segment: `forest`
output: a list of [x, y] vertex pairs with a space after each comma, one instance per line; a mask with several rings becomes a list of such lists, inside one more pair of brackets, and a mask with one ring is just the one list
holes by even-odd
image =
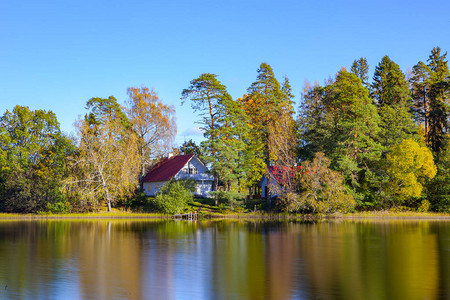
[[[86, 212], [115, 207], [140, 209], [150, 200], [143, 195], [140, 180], [152, 166], [169, 153], [196, 153], [209, 168], [214, 178], [212, 198], [216, 207], [220, 203], [233, 208], [257, 207], [267, 211], [309, 214], [324, 214], [393, 209], [420, 211], [450, 212], [450, 77], [446, 52], [435, 46], [426, 61], [420, 61], [405, 73], [386, 54], [378, 64], [370, 82], [368, 61], [364, 58], [355, 59], [349, 70], [343, 68], [322, 83], [306, 83], [297, 104], [288, 78], [277, 79], [270, 65], [262, 62], [258, 69], [255, 80], [240, 98], [233, 99], [216, 74], [204, 73], [187, 83], [179, 98], [182, 104], [190, 105], [199, 118], [205, 140], [198, 146], [192, 141], [186, 142], [178, 148], [173, 147], [176, 133], [175, 109], [160, 100], [155, 90], [144, 87], [129, 87], [127, 101], [122, 105], [112, 96], [105, 98], [93, 97], [86, 102], [86, 114], [75, 121], [76, 136], [68, 136], [61, 132], [56, 115], [52, 111], [34, 110], [19, 105], [0, 116], [0, 211], [26, 213], [48, 212], [55, 213]], [[261, 199], [258, 185], [263, 175], [267, 176], [269, 193], [278, 194], [276, 198]], [[269, 174], [271, 168], [277, 172], [275, 177]]]

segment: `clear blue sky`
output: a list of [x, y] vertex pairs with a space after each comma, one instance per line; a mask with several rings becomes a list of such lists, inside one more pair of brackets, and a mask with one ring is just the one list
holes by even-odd
[[280, 81], [285, 74], [290, 78], [298, 104], [305, 80], [321, 82], [344, 66], [349, 67], [355, 58], [367, 57], [372, 78], [375, 65], [387, 54], [405, 70], [421, 60], [425, 61], [434, 46], [439, 46], [445, 51], [450, 51], [450, 1], [337, 1], [236, 0], [226, 1], [207, 0], [173, 1], [64, 0], [52, 1], [14, 1], [2, 0], [0, 6], [0, 114], [17, 105], [25, 105], [33, 109], [53, 110], [56, 114], [64, 132], [74, 132], [73, 124], [79, 115], [84, 115], [86, 101], [92, 97], [106, 97], [113, 95], [123, 104], [126, 99], [126, 89], [131, 86], [147, 86], [156, 90], [164, 103], [174, 105], [177, 111], [178, 135], [176, 141], [179, 145], [185, 139], [201, 140], [200, 136], [189, 136], [196, 118], [189, 104], [180, 107], [180, 96], [182, 89], [188, 87], [189, 81], [206, 72], [217, 74], [234, 98], [240, 97], [256, 78], [256, 70], [261, 62], [270, 63]]

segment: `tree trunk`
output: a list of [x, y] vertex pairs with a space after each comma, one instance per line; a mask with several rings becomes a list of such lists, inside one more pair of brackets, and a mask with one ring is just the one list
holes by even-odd
[[[216, 191], [217, 191], [218, 185], [218, 177], [216, 172], [214, 172], [214, 177], [213, 190]], [[218, 199], [217, 194], [214, 195], [215, 201], [215, 206], [218, 206]]]
[[270, 135], [269, 137], [269, 132], [266, 132], [266, 142], [265, 149], [266, 147], [265, 159], [266, 168], [267, 184], [267, 188], [266, 199], [269, 210], [271, 207], [271, 192], [272, 180], [270, 170], [270, 158], [269, 141]]

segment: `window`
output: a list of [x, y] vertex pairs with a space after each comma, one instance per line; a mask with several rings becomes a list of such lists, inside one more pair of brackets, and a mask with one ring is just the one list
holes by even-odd
[[198, 174], [198, 170], [194, 167], [190, 167], [192, 168], [189, 168], [189, 174]]

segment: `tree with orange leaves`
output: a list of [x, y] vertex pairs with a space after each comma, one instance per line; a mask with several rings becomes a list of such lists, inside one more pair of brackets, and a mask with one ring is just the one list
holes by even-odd
[[132, 129], [136, 132], [138, 140], [137, 142], [138, 152], [140, 156], [140, 178], [145, 175], [146, 170], [151, 165], [153, 160], [167, 154], [171, 151], [173, 142], [176, 132], [175, 111], [174, 107], [163, 104], [154, 90], [150, 90], [146, 87], [136, 88], [138, 87], [130, 87], [127, 91], [129, 95], [127, 113], [132, 125]]
[[[293, 145], [291, 137], [294, 132], [289, 125], [287, 129], [284, 125], [289, 124], [294, 124], [292, 102], [293, 97], [288, 79], [286, 77], [282, 86], [277, 80], [270, 65], [263, 62], [258, 70], [257, 80], [248, 88], [249, 95], [244, 100], [244, 105], [252, 123], [252, 128], [255, 132], [255, 136], [259, 141], [262, 146], [262, 154], [267, 173], [270, 165], [281, 163], [281, 149], [283, 148], [284, 154], [290, 152], [291, 158], [283, 157], [283, 166], [286, 161], [293, 161], [293, 151], [286, 151], [286, 146]], [[272, 176], [266, 174], [269, 179], [268, 186], [269, 192], [266, 194], [270, 195], [271, 183]], [[268, 198], [268, 205], [272, 201]]]

